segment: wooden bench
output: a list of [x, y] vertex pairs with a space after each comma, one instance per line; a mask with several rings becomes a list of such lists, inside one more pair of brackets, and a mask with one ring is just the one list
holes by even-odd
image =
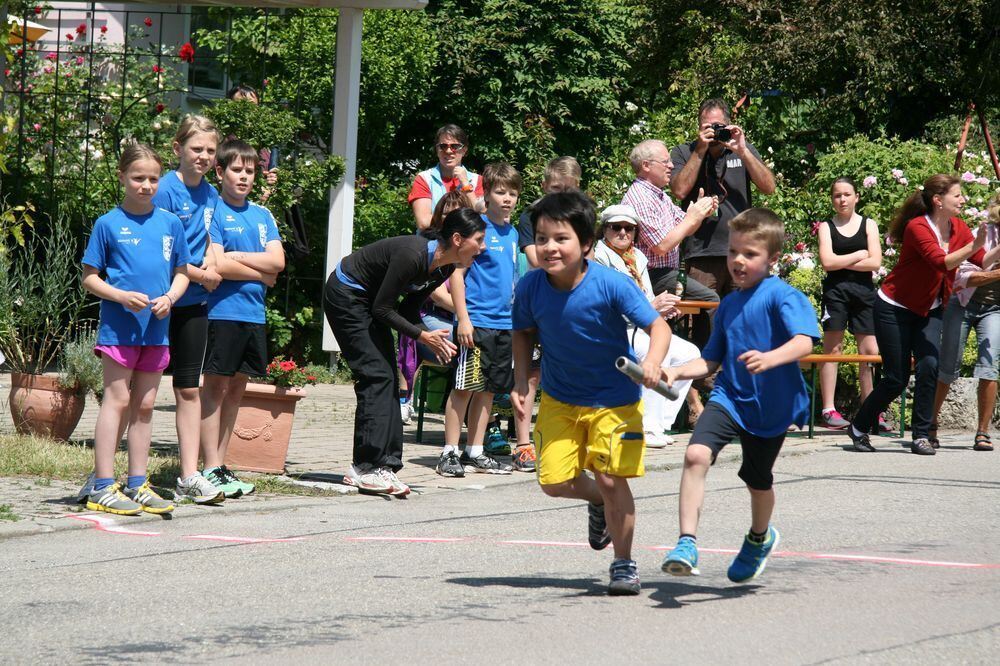
[[[875, 382], [877, 383], [882, 360], [880, 355], [844, 354], [809, 354], [798, 361], [801, 369], [809, 369], [810, 373], [809, 390], [810, 388], [808, 438], [814, 438], [815, 422], [815, 400], [817, 389], [817, 365], [825, 363], [870, 363], [875, 370]], [[905, 429], [905, 389], [900, 397], [899, 437], [903, 438]]]

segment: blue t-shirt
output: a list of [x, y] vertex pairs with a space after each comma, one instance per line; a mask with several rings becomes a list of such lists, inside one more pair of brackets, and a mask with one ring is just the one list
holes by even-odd
[[570, 291], [557, 290], [550, 285], [547, 274], [542, 270], [530, 271], [518, 282], [513, 310], [513, 326], [515, 330], [537, 328], [542, 351], [541, 386], [553, 398], [569, 404], [592, 407], [616, 407], [637, 402], [641, 396], [641, 387], [616, 369], [615, 362], [620, 355], [637, 360], [628, 339], [626, 317], [639, 328], [646, 328], [659, 316], [634, 281], [616, 271], [589, 261], [583, 279]]
[[[215, 188], [203, 178], [197, 187], [190, 188], [185, 185], [176, 171], [170, 171], [160, 180], [157, 192], [153, 199], [153, 204], [178, 216], [184, 227], [192, 265], [200, 267], [204, 262], [208, 238], [208, 231], [219, 196]], [[185, 293], [174, 305], [183, 306], [206, 303], [208, 293], [202, 285], [191, 282]]]
[[815, 311], [806, 296], [777, 277], [769, 276], [752, 289], [731, 293], [722, 300], [715, 316], [712, 334], [702, 353], [704, 360], [722, 364], [709, 400], [719, 403], [742, 428], [757, 436], [771, 437], [784, 433], [792, 422], [802, 426], [808, 415], [808, 399], [807, 388], [797, 362], [789, 363], [752, 376], [738, 357], [749, 349], [765, 352], [778, 348], [796, 335], [806, 335], [816, 340], [820, 338]]
[[[182, 224], [174, 214], [155, 207], [152, 212], [145, 215], [134, 215], [118, 207], [100, 217], [95, 223], [82, 262], [106, 275], [106, 282], [117, 289], [145, 293], [150, 301], [167, 293], [172, 282], [175, 268], [189, 264], [190, 257]], [[168, 344], [169, 317], [157, 319], [148, 306], [136, 314], [118, 303], [102, 299], [100, 306], [100, 321], [97, 343], [103, 345], [121, 345], [150, 346]]]
[[[249, 202], [240, 208], [233, 207], [219, 198], [210, 228], [211, 243], [223, 245], [224, 251], [264, 252], [269, 241], [281, 240], [273, 217], [267, 208]], [[262, 282], [254, 280], [225, 280], [208, 296], [208, 319], [213, 320], [227, 320], [263, 324], [265, 320], [265, 299], [266, 287]]]
[[466, 304], [471, 323], [476, 327], [510, 330], [512, 326], [511, 309], [515, 284], [517, 280], [518, 254], [518, 230], [509, 224], [497, 225], [483, 215], [486, 226], [484, 239], [485, 249], [477, 256], [465, 275], [466, 295]]

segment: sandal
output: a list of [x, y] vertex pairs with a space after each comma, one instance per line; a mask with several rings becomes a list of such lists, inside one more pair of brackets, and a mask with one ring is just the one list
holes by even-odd
[[973, 450], [978, 451], [992, 451], [993, 447], [990, 436], [987, 432], [977, 431], [974, 442]]
[[940, 441], [937, 436], [938, 430], [938, 423], [935, 421], [930, 424], [928, 435], [927, 439], [931, 445], [934, 449], [938, 449], [940, 446]]

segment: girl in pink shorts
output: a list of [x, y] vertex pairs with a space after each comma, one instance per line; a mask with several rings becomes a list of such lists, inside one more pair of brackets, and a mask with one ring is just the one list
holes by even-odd
[[[184, 294], [189, 282], [185, 269], [191, 258], [180, 218], [151, 204], [162, 172], [162, 160], [150, 147], [138, 143], [126, 145], [118, 166], [119, 181], [126, 192], [122, 204], [96, 220], [83, 259], [83, 286], [100, 299], [100, 322], [95, 353], [101, 357], [104, 374], [104, 394], [97, 421], [95, 436], [95, 480], [86, 500], [87, 509], [132, 516], [143, 511], [160, 514], [172, 511], [175, 504], [160, 497], [149, 484], [146, 474], [151, 434], [151, 417], [161, 374], [169, 362], [168, 329], [172, 305]], [[128, 427], [128, 478], [124, 488], [114, 479], [114, 455], [125, 423]]]

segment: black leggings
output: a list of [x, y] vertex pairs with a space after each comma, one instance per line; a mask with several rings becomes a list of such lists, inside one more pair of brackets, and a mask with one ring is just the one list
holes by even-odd
[[208, 325], [206, 304], [195, 304], [195, 305], [175, 307], [171, 310], [169, 329], [170, 352], [173, 378], [174, 389], [195, 388], [199, 386], [206, 349]]
[[390, 328], [372, 317], [370, 303], [366, 293], [343, 284], [332, 272], [324, 290], [324, 311], [345, 359], [353, 374], [357, 401], [352, 462], [359, 473], [365, 473], [374, 468], [386, 467], [398, 472], [401, 466], [403, 431], [398, 396], [399, 385], [393, 336]]
[[882, 359], [882, 377], [854, 417], [853, 424], [860, 432], [871, 432], [879, 416], [907, 387], [910, 377], [911, 358], [915, 359], [915, 384], [912, 408], [912, 438], [927, 438], [932, 419], [942, 327], [942, 307], [936, 307], [925, 318], [905, 308], [893, 305], [876, 295], [874, 307], [875, 334]]

